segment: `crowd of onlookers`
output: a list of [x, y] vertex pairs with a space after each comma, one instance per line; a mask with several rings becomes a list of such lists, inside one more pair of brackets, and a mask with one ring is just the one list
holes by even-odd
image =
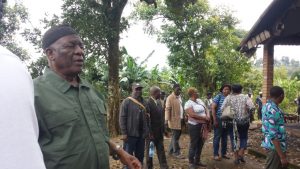
[[[150, 95], [148, 99], [143, 99], [142, 94], [143, 86], [138, 83], [134, 83], [132, 87], [132, 95], [124, 100], [121, 106], [120, 117], [120, 125], [124, 142], [124, 149], [131, 154], [135, 154], [142, 164], [144, 156], [146, 154], [146, 167], [152, 169], [153, 163], [147, 156], [149, 149], [149, 144], [152, 140], [156, 148], [160, 167], [164, 169], [168, 168], [166, 157], [163, 144], [164, 133], [169, 129], [171, 133], [171, 142], [167, 150], [167, 154], [179, 159], [185, 158], [181, 152], [179, 142], [184, 124], [187, 126], [190, 140], [189, 145], [189, 151], [187, 156], [189, 163], [189, 168], [205, 167], [208, 166], [201, 161], [201, 152], [209, 133], [213, 128], [213, 159], [217, 161], [230, 158], [227, 148], [227, 140], [229, 135], [231, 146], [231, 150], [234, 155], [234, 164], [246, 163], [244, 155], [247, 148], [248, 134], [248, 130], [256, 108], [257, 110], [257, 119], [262, 120], [265, 139], [261, 145], [271, 153], [274, 159], [274, 150], [281, 152], [274, 146], [278, 143], [274, 140], [278, 140], [281, 144], [285, 144], [284, 126], [279, 126], [283, 129], [279, 131], [273, 126], [280, 120], [283, 113], [278, 107], [283, 99], [284, 95], [282, 88], [278, 87], [273, 87], [270, 92], [271, 98], [264, 107], [261, 92], [253, 104], [251, 97], [242, 93], [243, 86], [236, 84], [231, 85], [227, 84], [222, 86], [216, 96], [212, 98], [212, 93], [208, 92], [203, 102], [199, 97], [199, 93], [197, 89], [193, 87], [187, 89], [188, 100], [184, 102], [182, 96], [181, 88], [179, 84], [173, 84], [173, 91], [166, 99], [162, 97], [160, 88], [156, 86], [150, 87]], [[285, 165], [285, 153], [286, 149], [282, 148], [282, 153], [277, 153], [283, 160], [281, 164]], [[268, 165], [274, 168], [274, 161], [269, 160]], [[146, 147], [146, 152], [144, 153], [144, 147]], [[277, 133], [282, 131], [282, 135]]]

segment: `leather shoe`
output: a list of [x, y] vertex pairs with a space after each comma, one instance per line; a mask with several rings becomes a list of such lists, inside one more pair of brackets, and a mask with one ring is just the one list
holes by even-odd
[[198, 163], [197, 163], [194, 165], [201, 167], [207, 167], [207, 165], [200, 162]]
[[229, 159], [231, 158], [225, 155], [223, 155], [222, 158], [225, 159]]

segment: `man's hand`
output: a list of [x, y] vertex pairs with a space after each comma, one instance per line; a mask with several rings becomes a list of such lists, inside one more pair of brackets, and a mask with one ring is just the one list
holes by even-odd
[[281, 161], [282, 167], [285, 168], [288, 166], [288, 161], [287, 161], [285, 152], [283, 152], [280, 145], [280, 141], [276, 139], [273, 139], [272, 142], [275, 148], [275, 149], [279, 156]]
[[142, 169], [142, 166], [139, 160], [135, 157], [129, 154], [123, 150], [121, 150], [118, 154], [121, 162], [125, 165], [130, 169]]
[[287, 168], [288, 164], [287, 158], [285, 157], [284, 157], [279, 160], [281, 160], [281, 164], [283, 168]]
[[122, 135], [121, 138], [122, 139], [120, 140], [127, 141], [128, 137], [127, 135]]
[[165, 120], [165, 129], [169, 128], [168, 127], [168, 120]]
[[[129, 154], [125, 151], [119, 146], [114, 143], [110, 140], [108, 142], [110, 148], [110, 152], [111, 151], [117, 154], [120, 160], [124, 165], [128, 166], [128, 168], [133, 169], [142, 169], [142, 166], [138, 159], [133, 156]], [[125, 135], [122, 136], [125, 137]], [[127, 140], [127, 135], [126, 138]]]
[[210, 121], [210, 117], [208, 116], [207, 115], [205, 119], [208, 123]]
[[152, 140], [154, 139], [154, 137], [153, 133], [150, 133], [149, 135], [149, 139]]

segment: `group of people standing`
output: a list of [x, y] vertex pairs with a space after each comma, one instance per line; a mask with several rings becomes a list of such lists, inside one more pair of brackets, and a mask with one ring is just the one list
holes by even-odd
[[[207, 138], [210, 121], [210, 116], [208, 108], [205, 106], [204, 102], [199, 99], [199, 94], [196, 88], [189, 88], [187, 93], [189, 97], [189, 99], [184, 105], [181, 97], [181, 88], [179, 84], [173, 84], [173, 92], [165, 99], [161, 97], [161, 91], [159, 87], [153, 85], [150, 89], [150, 95], [148, 99], [144, 99], [142, 96], [143, 87], [138, 83], [134, 83], [132, 86], [132, 95], [123, 100], [120, 110], [119, 122], [122, 134], [122, 138], [124, 141], [124, 148], [129, 154], [133, 154], [143, 163], [145, 147], [146, 147], [146, 156], [149, 150], [149, 142], [153, 141], [157, 151], [157, 155], [159, 160], [160, 168], [165, 169], [169, 168], [167, 162], [163, 143], [165, 131], [167, 128], [171, 130], [172, 136], [168, 151], [168, 154], [176, 158], [180, 159], [184, 158], [180, 150], [179, 141], [184, 123], [185, 116], [188, 116], [188, 129], [190, 137], [190, 144], [188, 157], [191, 168], [192, 167], [200, 166], [205, 167], [206, 165], [202, 163], [200, 159], [202, 148], [204, 144], [205, 138]], [[152, 164], [147, 156], [146, 163], [147, 167], [151, 168]]]
[[[223, 85], [220, 90], [220, 93], [213, 100], [212, 107], [212, 111], [214, 130], [214, 140], [213, 144], [214, 150], [214, 160], [229, 159], [227, 155], [227, 137], [230, 136], [231, 142], [231, 148], [234, 153], [234, 164], [246, 163], [244, 156], [245, 150], [247, 148], [248, 134], [251, 113], [255, 107], [250, 98], [242, 93], [243, 87], [237, 83], [232, 85]], [[282, 169], [287, 167], [288, 163], [286, 155], [287, 148], [285, 124], [284, 123], [284, 112], [279, 108], [279, 104], [284, 100], [284, 91], [280, 86], [273, 86], [270, 90], [268, 94], [270, 96], [265, 105], [263, 105], [262, 98], [262, 92], [256, 100], [256, 105], [258, 109], [258, 119], [262, 119], [262, 131], [264, 138], [261, 145], [267, 152], [266, 169]], [[222, 115], [228, 105], [233, 113], [233, 118], [224, 120]], [[220, 137], [221, 139], [221, 156], [219, 156], [219, 147]]]
[[[201, 158], [201, 152], [209, 131], [213, 128], [214, 132], [213, 145], [213, 150], [214, 160], [219, 161], [222, 159], [230, 159], [227, 148], [227, 139], [229, 135], [231, 143], [231, 150], [234, 155], [234, 164], [246, 163], [244, 156], [247, 145], [250, 122], [250, 117], [255, 107], [250, 97], [242, 93], [243, 87], [239, 84], [230, 85], [226, 84], [221, 87], [219, 93], [212, 99], [212, 93], [207, 93], [207, 97], [203, 102], [199, 97], [199, 93], [197, 89], [193, 87], [188, 88], [187, 93], [189, 98], [184, 104], [181, 95], [181, 89], [179, 84], [173, 85], [173, 92], [168, 96], [166, 100], [162, 97], [160, 88], [156, 86], [150, 87], [150, 95], [148, 99], [143, 99], [142, 94], [143, 87], [137, 83], [132, 84], [132, 95], [124, 100], [121, 106], [119, 120], [124, 142], [124, 149], [130, 154], [135, 155], [142, 164], [146, 147], [146, 164], [148, 169], [153, 167], [152, 161], [147, 156], [149, 152], [149, 142], [153, 141], [157, 151], [160, 168], [165, 169], [169, 168], [167, 162], [163, 144], [165, 129], [171, 129], [172, 136], [168, 151], [168, 154], [176, 158], [180, 159], [184, 158], [180, 150], [179, 141], [181, 134], [183, 125], [187, 124], [190, 139], [188, 156], [189, 168], [192, 169], [199, 167], [206, 167], [206, 164], [202, 163]], [[269, 150], [272, 156], [277, 158], [274, 147], [271, 140], [266, 146], [266, 140], [276, 136], [270, 135], [270, 126], [273, 127], [268, 118], [270, 114], [275, 113], [268, 107], [263, 107], [262, 104], [256, 107], [263, 108], [262, 114], [257, 114], [262, 117], [264, 127], [263, 130], [266, 138], [262, 145], [265, 148]], [[278, 87], [273, 87], [271, 91], [271, 98], [266, 105], [272, 102], [272, 98], [278, 97], [282, 98], [282, 89]], [[228, 105], [234, 114], [232, 118], [224, 119], [222, 115]], [[268, 166], [274, 167], [273, 160], [267, 162]], [[284, 148], [279, 156], [284, 156], [286, 150]], [[279, 107], [275, 108], [281, 113]], [[285, 138], [280, 138], [282, 143]]]
[[[197, 88], [191, 87], [186, 91], [189, 98], [184, 104], [181, 95], [181, 89], [179, 84], [173, 85], [173, 92], [169, 95], [165, 101], [161, 99], [159, 87], [155, 86], [150, 88], [150, 95], [148, 99], [143, 99], [142, 94], [143, 87], [137, 83], [132, 84], [132, 95], [124, 100], [121, 106], [119, 120], [124, 142], [124, 149], [130, 154], [134, 154], [142, 164], [144, 156], [144, 147], [146, 147], [146, 155], [148, 151], [149, 140], [153, 140], [156, 147], [159, 161], [161, 168], [168, 168], [166, 157], [164, 150], [163, 141], [164, 133], [166, 128], [171, 128], [172, 137], [168, 152], [171, 155], [179, 159], [183, 158], [180, 150], [179, 141], [181, 134], [183, 125], [187, 122], [189, 136], [190, 140], [188, 158], [190, 168], [196, 168], [197, 166], [206, 167], [201, 161], [201, 154], [204, 143], [212, 126], [214, 130], [213, 151], [214, 160], [229, 159], [227, 148], [227, 137], [230, 136], [232, 153], [234, 151], [235, 165], [245, 161], [244, 156], [244, 152], [247, 146], [248, 132], [250, 121], [249, 109], [254, 109], [255, 107], [250, 98], [246, 95], [242, 94], [242, 86], [238, 84], [230, 85], [225, 84], [220, 88], [220, 93], [211, 99], [212, 93], [207, 93], [207, 98], [203, 101], [199, 98], [199, 94]], [[235, 114], [233, 119], [225, 120], [221, 120], [222, 112], [227, 106], [231, 106]], [[147, 166], [152, 166], [148, 159], [146, 159]], [[220, 143], [221, 141], [221, 154], [219, 154]], [[236, 143], [239, 139], [239, 145]]]
[[[184, 123], [185, 123], [185, 117], [188, 117], [188, 128], [190, 139], [189, 155], [188, 155], [190, 166], [200, 166], [205, 167], [206, 165], [201, 162], [200, 159], [202, 148], [204, 144], [205, 138], [207, 138], [210, 121], [210, 116], [208, 108], [199, 98], [199, 94], [196, 88], [189, 88], [187, 93], [190, 99], [183, 105], [183, 101], [181, 95], [181, 88], [179, 84], [173, 84], [173, 92], [165, 100], [161, 95], [160, 87], [154, 86], [150, 88], [150, 95], [148, 99], [143, 99], [142, 94], [143, 87], [138, 83], [134, 83], [132, 86], [132, 95], [124, 100], [121, 106], [119, 120], [122, 134], [122, 138], [124, 141], [124, 148], [129, 154], [134, 154], [142, 164], [144, 156], [144, 147], [146, 147], [146, 156], [148, 153], [150, 140], [153, 141], [157, 151], [157, 155], [159, 160], [160, 168], [164, 169], [168, 168], [163, 141], [165, 131], [167, 128], [171, 130], [172, 136], [168, 151], [168, 154], [180, 159], [184, 158], [180, 150], [179, 141]], [[151, 168], [150, 160], [147, 157], [146, 161], [146, 165]]]
[[[143, 86], [137, 82], [132, 85], [132, 95], [123, 100], [120, 110], [119, 118], [119, 122], [124, 143], [124, 149], [130, 154], [134, 154], [142, 164], [143, 162], [145, 147], [147, 151], [146, 155], [148, 154], [150, 141], [153, 141], [157, 151], [157, 155], [159, 160], [160, 168], [167, 169], [168, 167], [163, 143], [166, 124], [171, 129], [172, 133], [172, 139], [169, 148], [169, 154], [171, 154], [178, 158], [181, 158], [179, 140], [181, 133], [182, 121], [184, 113], [183, 111], [182, 102], [180, 95], [181, 89], [178, 84], [174, 84], [172, 94], [165, 100], [161, 95], [161, 89], [155, 85], [150, 88], [150, 95], [148, 99], [143, 99], [142, 94]], [[153, 166], [147, 156], [146, 164], [149, 169]]]
[[[255, 109], [250, 97], [241, 93], [243, 88], [240, 84], [228, 85], [226, 84], [221, 87], [220, 92], [213, 100], [212, 107], [212, 111], [214, 130], [213, 150], [214, 160], [229, 159], [227, 148], [227, 139], [229, 134], [231, 145], [231, 151], [234, 152], [234, 164], [245, 163], [244, 152], [247, 146], [248, 132], [250, 122], [250, 118], [249, 109]], [[222, 119], [222, 113], [227, 106], [230, 106], [230, 108], [234, 113], [233, 119]], [[219, 153], [220, 140], [221, 142], [221, 153]], [[237, 144], [239, 140], [239, 145]]]

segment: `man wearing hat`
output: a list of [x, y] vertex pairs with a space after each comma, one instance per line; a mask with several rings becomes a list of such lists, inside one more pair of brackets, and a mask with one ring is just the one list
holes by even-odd
[[[34, 108], [34, 92], [32, 79], [28, 71], [19, 58], [19, 57], [0, 45], [0, 77], [1, 81], [0, 86], [0, 156], [0, 169], [45, 169], [42, 153], [38, 143], [38, 125], [36, 115]], [[0, 0], [0, 22], [3, 15], [3, 8], [6, 0]]]
[[257, 116], [260, 121], [262, 118], [262, 109], [263, 105], [262, 100], [262, 94], [264, 93], [260, 92], [259, 91], [259, 96], [257, 97], [255, 101], [257, 109]]
[[123, 100], [120, 110], [119, 118], [119, 122], [122, 135], [122, 138], [124, 142], [124, 148], [129, 154], [134, 155], [138, 158], [141, 163], [143, 163], [144, 153], [145, 142], [145, 138], [149, 136], [149, 123], [148, 119], [149, 119], [148, 109], [142, 95], [143, 86], [139, 83], [132, 83], [132, 92], [131, 96]]
[[136, 158], [128, 154], [119, 146], [110, 141], [106, 124], [106, 109], [103, 101], [95, 89], [86, 81], [79, 77], [84, 64], [84, 53], [83, 42], [74, 29], [65, 25], [61, 25], [50, 28], [44, 35], [42, 41], [42, 47], [48, 59], [48, 66], [45, 70], [44, 74], [34, 80], [35, 90], [35, 106], [37, 114], [40, 131], [39, 136], [39, 143], [43, 153], [46, 166], [47, 169], [109, 169], [109, 153], [119, 156], [120, 160], [131, 168], [138, 169], [141, 165]]

